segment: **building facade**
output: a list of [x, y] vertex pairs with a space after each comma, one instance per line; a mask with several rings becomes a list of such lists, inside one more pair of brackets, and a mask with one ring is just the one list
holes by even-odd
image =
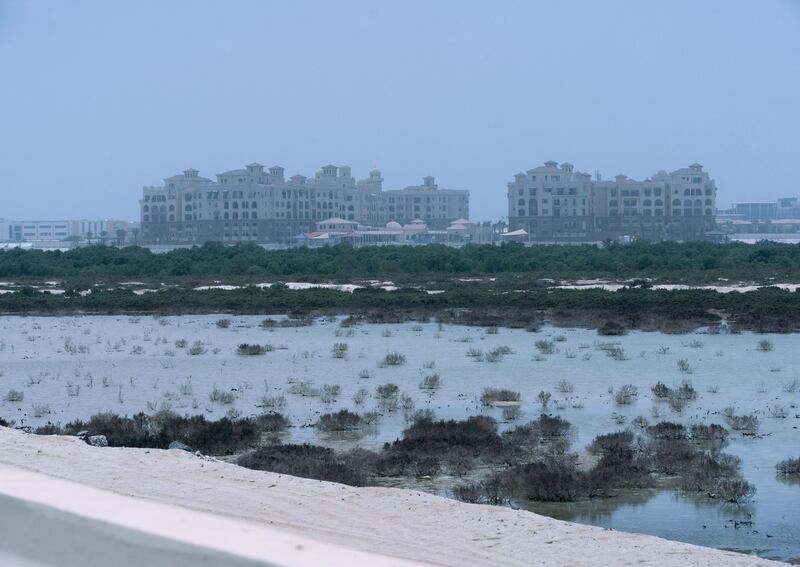
[[469, 192], [461, 190], [439, 189], [433, 177], [426, 177], [421, 185], [398, 190], [384, 190], [381, 172], [373, 169], [366, 179], [355, 180], [349, 166], [324, 165], [311, 179], [299, 174], [285, 179], [283, 167], [275, 166], [267, 169], [261, 164], [253, 163], [243, 168], [217, 174], [216, 181], [200, 176], [197, 170], [189, 169], [178, 175], [165, 179], [162, 186], [144, 187], [140, 202], [141, 238], [144, 243], [202, 243], [206, 241], [239, 242], [288, 243], [298, 234], [315, 230], [317, 223], [333, 218], [369, 225], [382, 225], [392, 221], [407, 223], [413, 220], [424, 220], [428, 225], [445, 227], [455, 219], [469, 217]]
[[699, 163], [669, 173], [661, 171], [641, 182], [620, 174], [611, 181], [593, 179], [589, 174], [575, 171], [573, 164], [548, 161], [543, 165], [518, 174], [507, 188], [509, 219], [509, 231], [525, 230], [525, 240], [533, 242], [590, 242], [620, 239], [626, 237], [650, 240], [697, 240], [706, 238], [706, 233], [713, 230], [716, 205], [716, 185]]
[[138, 223], [133, 223], [121, 220], [41, 220], [21, 221], [0, 219], [0, 241], [15, 242], [33, 242], [74, 240], [101, 241], [116, 242], [122, 244], [130, 241], [139, 229]]

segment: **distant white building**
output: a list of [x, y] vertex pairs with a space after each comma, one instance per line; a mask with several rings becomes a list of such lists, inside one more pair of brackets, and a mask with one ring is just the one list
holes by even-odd
[[0, 219], [0, 242], [33, 242], [75, 240], [99, 241], [104, 240], [114, 242], [124, 236], [123, 240], [129, 241], [138, 229], [138, 223], [118, 220], [25, 220], [21, 221]]

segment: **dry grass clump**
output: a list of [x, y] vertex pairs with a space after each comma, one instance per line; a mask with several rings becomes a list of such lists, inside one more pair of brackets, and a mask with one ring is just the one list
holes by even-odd
[[342, 359], [346, 358], [349, 347], [346, 343], [335, 343], [332, 348], [332, 354], [333, 358]]
[[425, 375], [420, 383], [419, 388], [425, 390], [438, 390], [441, 386], [441, 379], [439, 373], [433, 373], [431, 374]]
[[753, 435], [757, 432], [759, 423], [756, 414], [751, 414], [737, 415], [733, 407], [728, 407], [723, 410], [723, 413], [729, 426], [735, 431], [739, 431], [746, 435]]
[[357, 429], [362, 425], [362, 418], [357, 414], [346, 409], [342, 409], [334, 413], [327, 413], [320, 416], [316, 425], [320, 430], [328, 432], [337, 431], [345, 431]]
[[485, 406], [491, 405], [500, 402], [519, 402], [521, 399], [521, 393], [507, 389], [498, 389], [489, 387], [484, 389], [480, 397], [481, 403]]
[[767, 339], [760, 339], [757, 344], [757, 350], [761, 352], [767, 352], [772, 351], [774, 347], [772, 342]]
[[268, 344], [266, 345], [254, 344], [242, 343], [238, 345], [236, 350], [237, 354], [242, 355], [250, 356], [257, 355], [262, 355], [268, 352], [272, 352], [275, 348]]
[[231, 404], [236, 401], [236, 396], [234, 392], [221, 390], [215, 386], [212, 390], [209, 395], [209, 399], [211, 402], [218, 403], [225, 405]]
[[381, 368], [392, 366], [400, 366], [406, 364], [406, 357], [404, 354], [397, 352], [388, 352], [379, 364]]
[[625, 384], [618, 389], [614, 394], [615, 402], [620, 405], [630, 405], [635, 401], [638, 395], [638, 389], [635, 385], [629, 384]]
[[10, 389], [6, 394], [3, 399], [4, 401], [13, 403], [22, 402], [24, 399], [24, 392], [20, 390]]
[[790, 458], [780, 462], [776, 464], [776, 469], [779, 475], [789, 476], [790, 475], [800, 475], [800, 458]]

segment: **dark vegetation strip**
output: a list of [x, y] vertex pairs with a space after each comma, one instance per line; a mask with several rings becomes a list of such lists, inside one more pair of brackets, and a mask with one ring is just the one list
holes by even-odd
[[[513, 500], [566, 501], [612, 495], [614, 490], [653, 487], [657, 475], [670, 477], [673, 487], [684, 492], [736, 503], [753, 496], [754, 488], [741, 476], [739, 459], [721, 451], [727, 432], [719, 425], [688, 428], [680, 424], [661, 422], [648, 427], [643, 419], [638, 433], [628, 430], [597, 436], [587, 449], [597, 459], [590, 468], [580, 466], [578, 455], [571, 451], [571, 425], [562, 418], [543, 415], [533, 421], [500, 434], [495, 419], [479, 415], [462, 420], [436, 420], [424, 411], [410, 418], [411, 422], [401, 437], [378, 451], [359, 449], [344, 451], [306, 444], [281, 444], [278, 437], [265, 435], [283, 430], [288, 424], [280, 414], [268, 414], [251, 418], [208, 422], [203, 416], [181, 417], [168, 411], [149, 416], [141, 413], [131, 418], [105, 413], [61, 427], [52, 425], [36, 429], [37, 434], [68, 434], [105, 435], [110, 446], [166, 448], [174, 440], [211, 454], [240, 454], [235, 462], [244, 467], [358, 486], [373, 485], [381, 477], [433, 477], [444, 473], [463, 477], [480, 466], [492, 470], [479, 481], [462, 484], [454, 490], [454, 496], [464, 501], [503, 504]], [[322, 416], [320, 423], [332, 420], [354, 425], [359, 419], [345, 411]], [[794, 472], [795, 463], [787, 461], [778, 466]]]
[[0, 251], [0, 278], [24, 281], [59, 278], [78, 286], [89, 286], [99, 280], [115, 282], [133, 279], [157, 282], [206, 282], [211, 280], [250, 281], [255, 278], [283, 281], [294, 279], [315, 281], [387, 278], [406, 283], [455, 276], [499, 276], [495, 285], [512, 285], [519, 280], [597, 278], [623, 279], [632, 278], [650, 278], [663, 281], [701, 283], [715, 282], [718, 278], [765, 282], [773, 278], [800, 281], [800, 245], [765, 242], [754, 245], [736, 243], [718, 244], [703, 242], [677, 243], [642, 243], [628, 245], [590, 246], [527, 246], [511, 243], [500, 246], [470, 245], [458, 249], [439, 245], [412, 247], [367, 247], [355, 249], [346, 245], [314, 249], [266, 250], [254, 244], [241, 244], [230, 247], [216, 242], [156, 255], [141, 247], [90, 246], [65, 252], [15, 249]]
[[231, 290], [194, 290], [172, 289], [138, 295], [127, 289], [97, 290], [85, 295], [74, 293], [54, 295], [27, 287], [18, 292], [0, 295], [0, 312], [9, 314], [124, 313], [174, 314], [226, 312], [244, 314], [282, 313], [291, 314], [361, 314], [370, 322], [388, 322], [435, 317], [442, 322], [520, 327], [534, 326], [546, 318], [556, 324], [600, 327], [610, 320], [626, 328], [669, 329], [671, 325], [689, 327], [719, 322], [719, 313], [725, 313], [731, 321], [742, 328], [759, 331], [790, 332], [800, 329], [800, 293], [773, 288], [765, 288], [745, 293], [723, 293], [707, 290], [658, 290], [631, 288], [614, 292], [601, 290], [535, 289], [517, 292], [506, 292], [476, 287], [453, 288], [443, 293], [433, 295], [414, 289], [391, 291], [376, 289], [357, 290], [351, 293], [325, 289], [289, 290], [284, 287], [261, 289], [253, 287]]

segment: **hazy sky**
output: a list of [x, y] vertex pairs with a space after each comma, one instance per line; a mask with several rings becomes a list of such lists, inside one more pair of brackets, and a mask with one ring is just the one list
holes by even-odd
[[659, 169], [673, 170], [698, 160], [718, 182], [720, 204], [800, 194], [800, 0], [618, 1], [293, 1], [0, 1], [0, 218], [137, 218], [140, 189], [191, 166], [208, 176], [255, 161], [311, 176], [323, 163], [348, 164], [359, 179], [374, 167], [382, 169], [386, 188], [400, 188], [435, 174], [441, 187], [470, 189], [473, 220], [506, 216], [505, 184], [517, 173], [549, 160], [570, 161], [580, 170], [644, 178]]

